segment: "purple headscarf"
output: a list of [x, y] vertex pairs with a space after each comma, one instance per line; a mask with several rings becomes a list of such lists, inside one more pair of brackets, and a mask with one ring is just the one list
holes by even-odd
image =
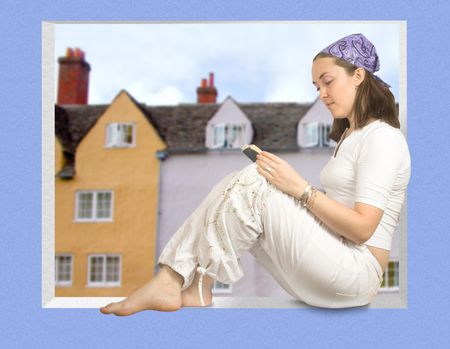
[[[338, 58], [351, 63], [368, 71], [373, 74], [380, 69], [380, 62], [374, 45], [363, 35], [359, 33], [360, 34], [352, 34], [338, 40], [321, 51], [321, 52], [332, 55]], [[375, 79], [389, 88], [390, 86], [377, 76], [373, 75]]]

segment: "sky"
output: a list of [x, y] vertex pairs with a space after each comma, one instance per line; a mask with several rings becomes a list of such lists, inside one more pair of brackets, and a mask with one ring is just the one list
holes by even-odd
[[58, 57], [65, 56], [67, 47], [77, 47], [85, 52], [85, 59], [90, 65], [88, 104], [109, 104], [122, 88], [129, 92], [137, 101], [150, 105], [174, 105], [182, 103], [197, 103], [196, 89], [200, 86], [202, 77], [208, 79], [210, 71], [214, 73], [214, 84], [218, 90], [217, 103], [223, 102], [228, 95], [240, 103], [285, 102], [309, 103], [317, 99], [318, 93], [312, 84], [311, 69], [312, 58], [325, 47], [344, 36], [355, 33], [362, 33], [375, 45], [380, 61], [380, 69], [376, 74], [389, 84], [397, 102], [399, 97], [400, 24], [393, 21], [344, 22], [340, 21], [315, 22], [293, 21], [251, 21], [245, 22], [181, 22], [125, 23], [55, 23], [55, 102], [58, 77]]

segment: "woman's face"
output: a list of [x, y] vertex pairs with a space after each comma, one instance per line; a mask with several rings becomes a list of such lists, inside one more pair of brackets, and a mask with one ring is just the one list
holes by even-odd
[[353, 76], [349, 76], [345, 69], [335, 64], [333, 58], [329, 57], [324, 57], [314, 60], [312, 68], [312, 75], [313, 83], [319, 92], [320, 98], [330, 111], [334, 118], [347, 118], [352, 119], [353, 106], [356, 94], [357, 80]]

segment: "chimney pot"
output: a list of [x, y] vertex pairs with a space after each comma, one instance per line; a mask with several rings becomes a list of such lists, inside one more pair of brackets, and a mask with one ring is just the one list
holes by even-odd
[[202, 79], [201, 82], [201, 87], [203, 88], [207, 87], [207, 80], [206, 79]]
[[73, 50], [71, 48], [67, 48], [66, 51], [66, 57], [69, 58], [73, 57]]
[[209, 75], [209, 85], [210, 87], [214, 87], [214, 73], [211, 72]]

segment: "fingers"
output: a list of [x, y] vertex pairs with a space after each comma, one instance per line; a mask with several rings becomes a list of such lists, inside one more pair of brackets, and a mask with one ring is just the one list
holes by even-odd
[[273, 179], [273, 175], [263, 168], [264, 167], [257, 166], [257, 170], [259, 174], [260, 174], [264, 177], [269, 181]]
[[261, 154], [257, 156], [257, 161], [259, 161], [259, 165], [263, 167], [264, 169], [264, 165], [272, 168], [276, 168], [278, 164], [274, 161], [268, 157], [263, 154]]
[[267, 159], [263, 159], [262, 157], [256, 159], [257, 168], [261, 170], [266, 173], [270, 173], [272, 176], [276, 170], [275, 166], [277, 165]]
[[280, 164], [282, 161], [282, 159], [271, 153], [264, 151], [263, 151], [259, 154], [263, 156], [262, 157], [270, 160], [276, 164]]

